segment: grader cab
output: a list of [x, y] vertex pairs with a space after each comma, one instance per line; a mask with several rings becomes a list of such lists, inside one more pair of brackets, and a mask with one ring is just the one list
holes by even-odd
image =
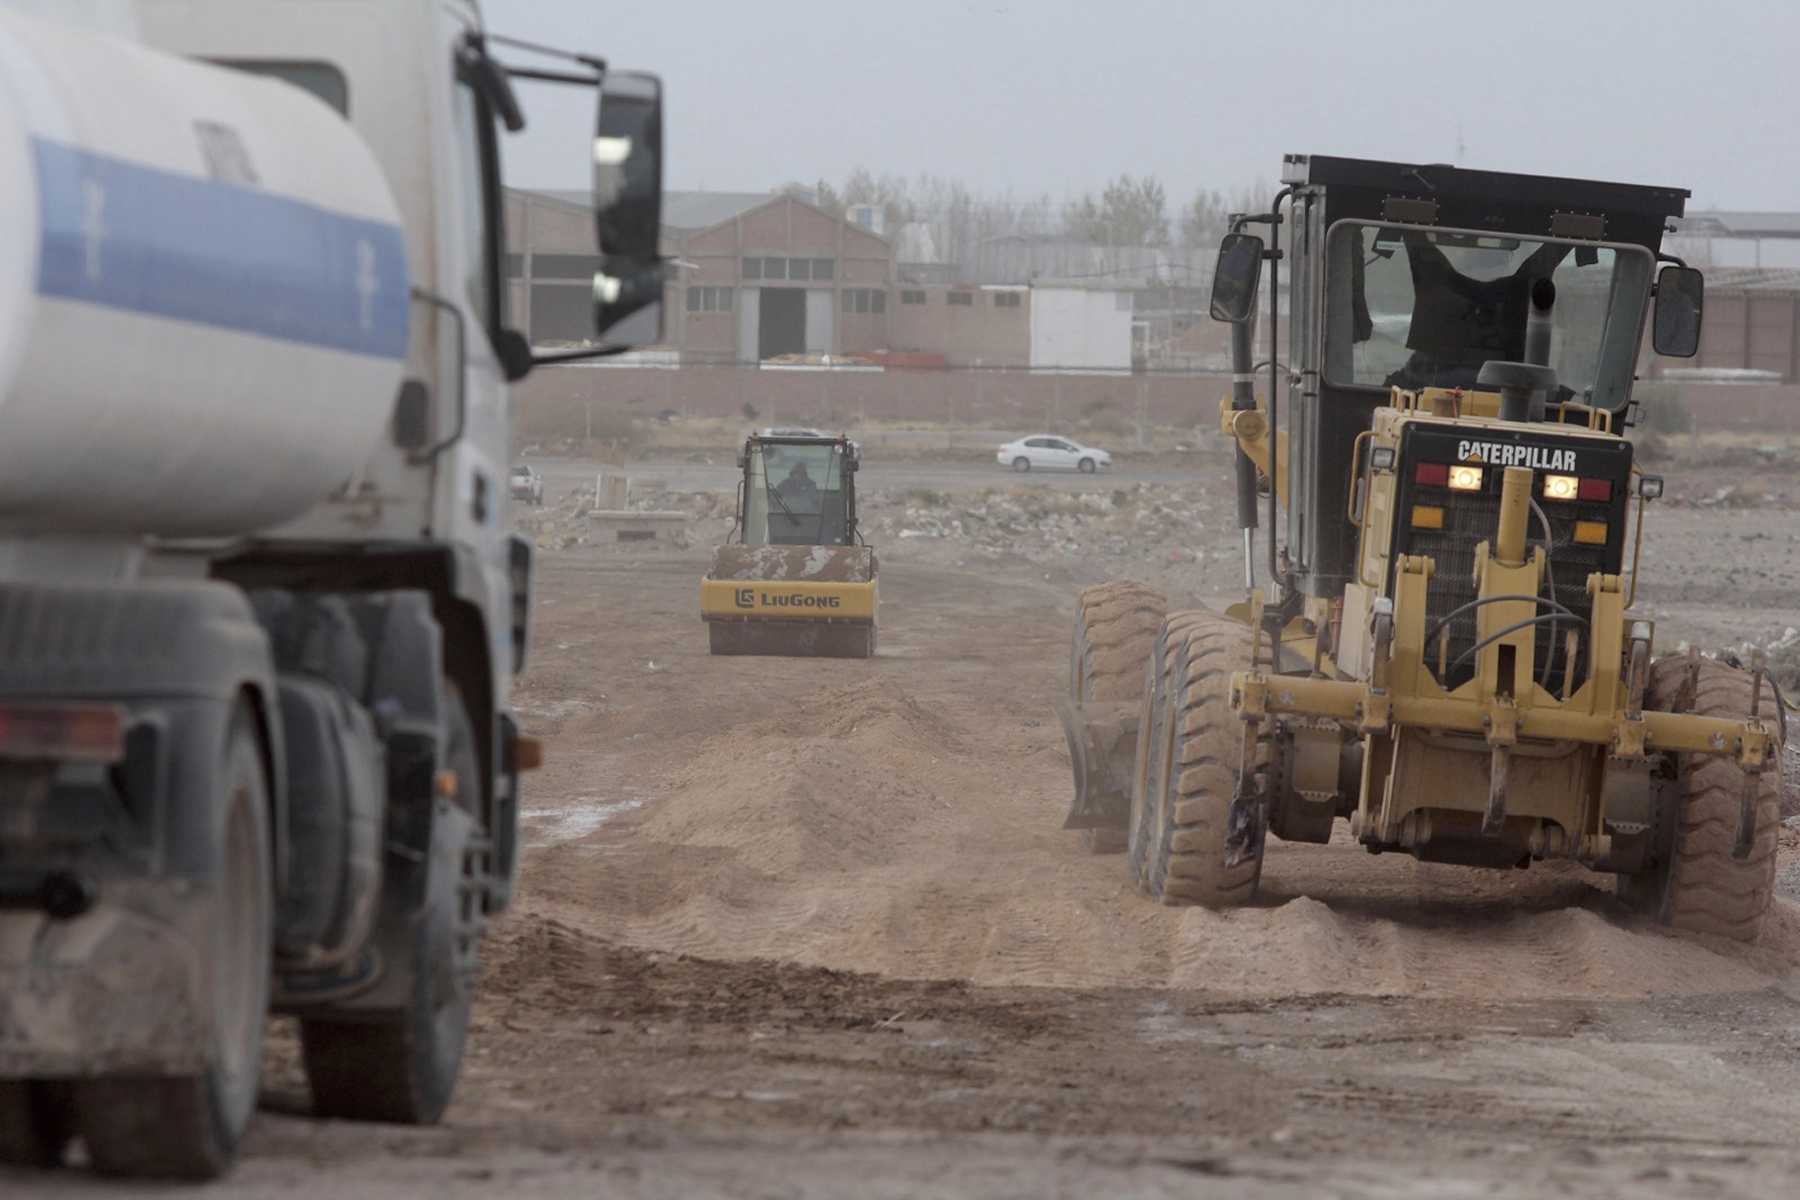
[[[1271, 211], [1239, 218], [1220, 248], [1212, 315], [1233, 324], [1234, 389], [1220, 416], [1238, 446], [1237, 483], [1248, 598], [1225, 615], [1177, 610], [1141, 584], [1114, 583], [1082, 593], [1069, 695], [1060, 706], [1075, 765], [1076, 799], [1067, 826], [1116, 831], [1145, 890], [1168, 903], [1240, 904], [1254, 897], [1267, 837], [1324, 843], [1340, 818], [1365, 848], [1484, 868], [1566, 858], [1617, 875], [1622, 899], [1661, 922], [1742, 939], [1756, 935], [1772, 889], [1784, 710], [1765, 676], [1690, 654], [1656, 659], [1654, 622], [1633, 611], [1646, 509], [1663, 484], [1633, 463], [1631, 387], [1646, 337], [1658, 355], [1693, 355], [1704, 303], [1701, 275], [1661, 251], [1662, 235], [1687, 198], [1682, 190], [1335, 158], [1290, 156]], [[1255, 402], [1252, 345], [1259, 291], [1267, 294], [1267, 404]], [[1257, 555], [1258, 474], [1269, 478], [1264, 555]], [[1276, 342], [1284, 297], [1289, 337]]]

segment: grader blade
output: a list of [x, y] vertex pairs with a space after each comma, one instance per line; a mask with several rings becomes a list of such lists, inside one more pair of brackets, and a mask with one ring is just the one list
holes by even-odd
[[1068, 743], [1075, 788], [1071, 809], [1063, 825], [1063, 829], [1125, 828], [1129, 823], [1140, 709], [1139, 701], [1078, 703], [1064, 696], [1056, 705]]

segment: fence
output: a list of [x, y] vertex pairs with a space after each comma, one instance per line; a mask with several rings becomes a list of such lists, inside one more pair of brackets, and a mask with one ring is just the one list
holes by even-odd
[[[1219, 400], [1229, 393], [1229, 376], [1220, 372], [1163, 370], [1120, 373], [961, 367], [922, 370], [808, 366], [721, 365], [574, 367], [540, 368], [521, 385], [516, 398], [516, 428], [526, 438], [592, 436], [595, 413], [611, 424], [622, 413], [633, 417], [732, 418], [761, 425], [790, 424], [852, 431], [873, 422], [1035, 432], [1078, 432], [1135, 438], [1141, 449], [1150, 429], [1216, 430]], [[1698, 429], [1786, 435], [1800, 433], [1800, 388], [1793, 385], [1749, 386], [1659, 382], [1641, 389], [1647, 406], [1662, 403], [1664, 388], [1678, 393]]]
[[939, 424], [1030, 432], [1080, 429], [1121, 435], [1159, 426], [1216, 428], [1219, 399], [1229, 392], [1228, 374], [1190, 371], [1105, 372], [962, 367], [920, 370], [830, 366], [684, 365], [680, 366], [555, 367], [538, 370], [521, 385], [516, 400], [517, 428], [526, 436], [581, 436], [593, 410], [652, 418], [661, 416], [742, 418], [761, 424], [797, 424], [849, 430], [871, 422]]

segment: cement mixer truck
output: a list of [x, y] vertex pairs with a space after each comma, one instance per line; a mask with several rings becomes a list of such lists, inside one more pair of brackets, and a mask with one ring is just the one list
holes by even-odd
[[[506, 702], [527, 650], [532, 547], [508, 531], [509, 385], [544, 361], [609, 353], [660, 330], [661, 93], [655, 77], [612, 71], [601, 58], [509, 41], [486, 31], [473, 0], [0, 0], [0, 1169], [67, 1162], [77, 1140], [100, 1172], [209, 1178], [228, 1168], [256, 1105], [266, 1014], [296, 1015], [313, 1105], [323, 1116], [419, 1123], [437, 1120], [459, 1074], [483, 922], [508, 906], [517, 863], [521, 776], [539, 757]], [[543, 356], [507, 320], [501, 143], [526, 123], [517, 82], [589, 90], [594, 132], [572, 142], [570, 169], [593, 172], [596, 228], [593, 341]]]

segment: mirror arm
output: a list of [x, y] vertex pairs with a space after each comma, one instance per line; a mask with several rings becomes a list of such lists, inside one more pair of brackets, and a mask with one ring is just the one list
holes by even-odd
[[497, 44], [564, 61], [577, 63], [589, 67], [597, 78], [604, 75], [608, 68], [605, 59], [569, 51], [499, 34], [485, 34], [486, 40]]
[[1687, 265], [1684, 260], [1676, 256], [1663, 252], [1659, 250], [1656, 255], [1656, 260], [1662, 263], [1666, 263], [1685, 268]]
[[498, 116], [509, 132], [516, 133], [525, 127], [523, 112], [511, 87], [507, 69], [488, 54], [484, 37], [474, 32], [464, 35], [461, 51], [458, 55], [459, 74], [477, 90], [492, 113]]

